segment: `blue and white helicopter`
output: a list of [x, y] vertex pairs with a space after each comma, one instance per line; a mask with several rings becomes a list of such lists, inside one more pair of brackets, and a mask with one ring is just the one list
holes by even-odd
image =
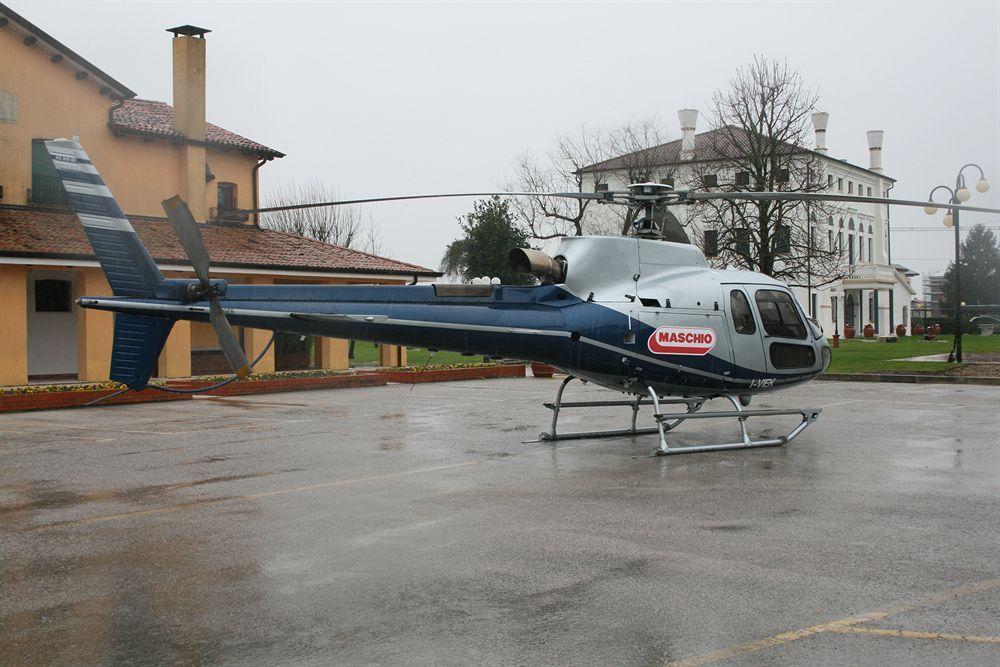
[[[261, 329], [414, 346], [537, 361], [555, 366], [568, 374], [557, 391], [550, 431], [540, 434], [543, 441], [656, 433], [660, 437], [656, 455], [781, 445], [792, 440], [817, 418], [822, 409], [747, 409], [752, 395], [807, 382], [826, 370], [832, 353], [820, 327], [806, 316], [786, 285], [758, 272], [710, 269], [701, 251], [693, 245], [665, 241], [653, 222], [660, 207], [685, 204], [705, 199], [838, 200], [928, 207], [928, 202], [799, 193], [692, 193], [650, 183], [632, 185], [624, 192], [551, 194], [640, 207], [646, 212], [636, 237], [569, 237], [562, 240], [554, 256], [530, 249], [514, 249], [509, 256], [512, 267], [538, 277], [540, 286], [440, 284], [396, 286], [232, 285], [209, 276], [209, 259], [198, 228], [186, 204], [176, 195], [162, 205], [191, 261], [197, 280], [168, 279], [162, 275], [78, 141], [61, 139], [44, 142], [115, 296], [81, 298], [79, 306], [116, 312], [110, 377], [135, 391], [145, 388], [175, 320], [210, 321], [237, 379], [245, 377], [252, 368], [230, 324]], [[688, 419], [737, 418], [742, 438], [736, 443], [669, 447], [665, 433]], [[633, 411], [629, 428], [560, 434], [557, 424], [561, 409], [627, 405]], [[801, 419], [787, 435], [754, 440], [746, 428], [748, 418], [796, 415]], [[629, 395], [626, 400], [563, 402], [563, 392], [574, 378]], [[296, 208], [393, 200], [522, 193], [472, 193], [394, 197], [300, 205]], [[654, 427], [637, 428], [637, 417], [642, 406], [653, 406]], [[708, 400], [727, 399], [733, 410], [700, 412]], [[994, 212], [989, 209], [948, 204], [949, 208]], [[664, 405], [682, 406], [683, 411], [663, 412]]]

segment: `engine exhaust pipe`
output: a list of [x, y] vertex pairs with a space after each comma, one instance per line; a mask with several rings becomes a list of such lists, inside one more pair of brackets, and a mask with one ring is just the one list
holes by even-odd
[[517, 248], [510, 251], [508, 258], [508, 268], [513, 271], [531, 274], [538, 278], [544, 283], [559, 284], [565, 282], [566, 272], [566, 261], [560, 258], [555, 259], [542, 252], [531, 249]]

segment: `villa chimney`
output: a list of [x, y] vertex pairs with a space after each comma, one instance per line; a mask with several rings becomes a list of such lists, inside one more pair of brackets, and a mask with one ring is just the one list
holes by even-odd
[[185, 25], [166, 30], [174, 35], [172, 42], [173, 60], [173, 129], [190, 141], [180, 145], [180, 173], [184, 175], [181, 181], [181, 196], [188, 204], [196, 220], [205, 221], [208, 217], [206, 178], [206, 152], [204, 144], [206, 133], [205, 111], [206, 105], [206, 42], [204, 36], [209, 30], [190, 25]]
[[678, 113], [682, 134], [682, 139], [680, 155], [680, 160], [690, 160], [694, 158], [696, 125], [699, 112], [694, 109], [680, 109]]
[[827, 154], [826, 135], [826, 131], [829, 117], [829, 113], [825, 112], [814, 112], [812, 115], [812, 121], [815, 133], [815, 151], [823, 154]]
[[867, 132], [867, 136], [869, 148], [869, 156], [870, 170], [878, 173], [882, 173], [882, 148], [884, 135], [884, 131], [880, 130], [872, 130]]

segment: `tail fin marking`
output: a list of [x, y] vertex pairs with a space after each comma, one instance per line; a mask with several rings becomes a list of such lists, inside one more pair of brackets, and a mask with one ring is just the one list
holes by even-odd
[[156, 286], [163, 282], [164, 278], [78, 141], [61, 139], [44, 142], [68, 197], [85, 231], [114, 294], [125, 297], [154, 297]]

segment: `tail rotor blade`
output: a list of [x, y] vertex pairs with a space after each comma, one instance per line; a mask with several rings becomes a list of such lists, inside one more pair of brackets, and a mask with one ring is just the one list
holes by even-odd
[[209, 285], [209, 257], [200, 232], [188, 206], [179, 196], [175, 196], [163, 201], [162, 205], [170, 222], [193, 266], [195, 273], [202, 284]]
[[210, 298], [210, 322], [216, 333], [223, 353], [232, 369], [239, 379], [243, 379], [249, 375], [251, 370], [250, 363], [238, 341], [232, 328], [222, 309], [217, 296], [213, 295]]

